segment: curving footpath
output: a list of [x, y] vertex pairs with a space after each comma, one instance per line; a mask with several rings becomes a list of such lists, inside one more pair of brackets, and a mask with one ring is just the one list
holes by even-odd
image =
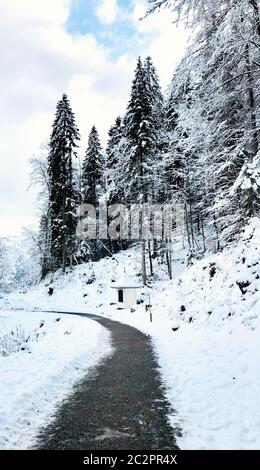
[[172, 450], [178, 449], [175, 438], [181, 432], [177, 429], [173, 430], [168, 421], [168, 415], [173, 413], [165, 396], [165, 392], [161, 380], [157, 362], [150, 339], [136, 329], [114, 321], [93, 315], [85, 315], [101, 324], [110, 331], [114, 350], [113, 354], [96, 367], [79, 383], [75, 385], [73, 392], [61, 405], [49, 426], [43, 429], [36, 440], [36, 449], [65, 450]]

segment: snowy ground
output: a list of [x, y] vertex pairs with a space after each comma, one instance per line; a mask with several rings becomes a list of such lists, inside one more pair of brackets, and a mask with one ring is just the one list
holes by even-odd
[[[95, 366], [101, 359], [111, 352], [109, 333], [97, 323], [85, 318], [53, 315], [44, 313], [14, 312], [2, 310], [0, 314], [0, 376], [1, 380], [0, 395], [1, 410], [0, 415], [0, 449], [24, 449], [32, 446], [34, 438], [41, 427], [49, 422], [56, 408], [67, 395], [72, 391], [73, 385], [83, 377], [91, 367]], [[12, 345], [12, 337], [16, 339]], [[18, 352], [12, 351], [19, 348]], [[22, 336], [22, 342], [18, 342]]]
[[[160, 265], [156, 267], [157, 278], [153, 282], [152, 288], [143, 290], [144, 297], [150, 293], [153, 306], [153, 323], [151, 324], [144, 304], [137, 306], [135, 312], [117, 310], [114, 304], [114, 291], [110, 289], [111, 280], [119, 278], [125, 268], [129, 274], [137, 274], [136, 279], [140, 281], [140, 253], [133, 249], [120, 254], [113, 259], [105, 259], [97, 263], [80, 266], [63, 277], [58, 274], [52, 279], [24, 294], [13, 293], [0, 299], [0, 308], [15, 308], [75, 311], [103, 314], [134, 326], [151, 335], [156, 351], [169, 398], [176, 411], [171, 417], [172, 423], [181, 427], [184, 435], [177, 442], [182, 449], [260, 449], [260, 327], [259, 322], [260, 300], [260, 252], [260, 219], [254, 219], [239, 244], [220, 253], [203, 259], [190, 268], [185, 268], [185, 254], [176, 244], [174, 251], [174, 279], [171, 283]], [[48, 290], [51, 285], [54, 289], [53, 296], [48, 296]]]

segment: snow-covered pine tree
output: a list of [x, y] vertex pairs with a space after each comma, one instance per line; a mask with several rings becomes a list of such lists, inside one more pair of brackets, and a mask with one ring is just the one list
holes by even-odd
[[161, 131], [163, 127], [165, 116], [165, 108], [164, 97], [161, 88], [157, 71], [154, 65], [150, 56], [148, 56], [144, 62], [144, 76], [146, 84], [151, 101], [154, 120], [154, 125], [157, 130]]
[[[127, 205], [134, 204], [150, 204], [155, 201], [155, 188], [157, 172], [156, 160], [159, 154], [158, 151], [159, 132], [160, 126], [159, 122], [162, 114], [163, 101], [156, 71], [150, 58], [147, 58], [144, 65], [139, 56], [132, 85], [131, 94], [124, 120], [124, 134], [125, 140], [122, 155], [122, 187], [124, 191], [124, 200]], [[144, 283], [146, 283], [146, 269], [145, 262], [146, 244], [147, 240], [142, 239], [142, 254], [143, 276]], [[149, 248], [151, 274], [152, 272], [152, 262], [150, 244], [148, 244]]]
[[114, 204], [121, 203], [123, 199], [120, 189], [117, 184], [118, 173], [121, 174], [121, 168], [120, 170], [121, 160], [121, 153], [120, 151], [122, 143], [123, 135], [124, 128], [123, 127], [122, 118], [119, 116], [109, 130], [108, 135], [108, 142], [106, 150], [106, 176], [107, 196], [109, 204]]
[[152, 164], [153, 176], [152, 180], [153, 186], [151, 189], [150, 199], [158, 203], [160, 199], [160, 191], [163, 185], [160, 162], [162, 161], [162, 155], [165, 148], [166, 111], [163, 93], [162, 92], [157, 71], [149, 55], [144, 62], [144, 76], [145, 84], [150, 101], [152, 116], [151, 127], [153, 139], [152, 145], [150, 149], [151, 160]]
[[[104, 194], [105, 176], [105, 160], [97, 129], [93, 126], [89, 135], [88, 141], [88, 145], [82, 166], [81, 185], [81, 196], [82, 204], [89, 204], [95, 207], [98, 216], [98, 207], [101, 196]], [[88, 261], [88, 259], [97, 260], [100, 255], [99, 250], [99, 245], [97, 240], [87, 240], [81, 243], [81, 256], [84, 261]]]
[[125, 148], [124, 155], [125, 160], [123, 163], [122, 173], [124, 176], [124, 184], [123, 182], [126, 203], [138, 203], [141, 199], [145, 202], [148, 202], [151, 196], [152, 172], [151, 168], [153, 163], [154, 153], [156, 146], [156, 125], [153, 107], [152, 91], [150, 86], [147, 86], [147, 77], [140, 57], [139, 57], [132, 86], [131, 94], [124, 120]]
[[100, 197], [104, 191], [104, 157], [97, 129], [93, 126], [89, 135], [88, 141], [88, 145], [85, 156], [82, 166], [82, 186], [81, 190], [82, 196], [82, 202], [86, 204], [90, 204], [97, 208]]
[[[165, 189], [163, 178], [164, 177], [162, 169], [163, 154], [165, 150], [166, 122], [166, 112], [164, 98], [159, 81], [159, 78], [155, 67], [150, 56], [148, 56], [144, 62], [144, 78], [148, 96], [150, 96], [150, 100], [152, 111], [152, 120], [151, 124], [153, 140], [149, 150], [150, 154], [150, 169], [152, 173], [149, 192], [149, 203], [165, 203], [167, 199]], [[148, 242], [149, 263], [150, 267], [150, 273], [153, 274], [153, 259], [161, 252], [160, 245], [156, 239]], [[154, 225], [152, 222], [151, 226], [151, 230], [154, 231]], [[169, 242], [166, 246], [170, 246]]]
[[77, 204], [77, 196], [73, 178], [73, 158], [76, 157], [77, 142], [80, 138], [79, 131], [76, 125], [74, 116], [67, 95], [64, 94], [58, 103], [49, 146], [50, 148], [48, 160], [48, 170], [50, 190], [49, 210], [50, 224], [50, 236], [52, 268], [54, 270], [60, 268], [64, 271], [68, 265], [72, 266], [74, 257], [76, 252], [76, 228], [77, 220], [76, 216]]
[[[115, 122], [108, 131], [108, 142], [106, 152], [106, 198], [108, 207], [115, 205], [124, 203], [124, 192], [121, 185], [122, 171], [121, 165], [122, 161], [124, 142], [124, 127], [121, 117], [117, 117]], [[122, 249], [126, 248], [128, 246], [126, 240], [121, 240], [119, 236], [119, 240], [113, 240], [109, 239], [108, 247], [109, 253], [115, 253]], [[116, 216], [117, 218], [117, 213], [113, 214], [111, 212], [108, 218], [109, 225]]]

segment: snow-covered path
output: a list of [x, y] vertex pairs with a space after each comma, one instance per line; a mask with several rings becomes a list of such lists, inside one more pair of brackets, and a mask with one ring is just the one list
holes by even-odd
[[64, 402], [57, 412], [55, 418], [45, 430], [40, 433], [36, 448], [47, 449], [71, 449], [98, 450], [121, 449], [133, 450], [172, 449], [177, 448], [175, 438], [178, 431], [171, 428], [168, 418], [170, 405], [166, 398], [150, 338], [133, 328], [104, 318], [93, 316], [101, 325], [107, 328], [112, 336], [113, 354], [107, 358], [89, 375], [75, 387], [74, 391]]
[[25, 335], [26, 339], [30, 336], [29, 340], [17, 351], [5, 357], [0, 355], [0, 375], [1, 379], [0, 396], [0, 449], [23, 449], [31, 447], [35, 437], [41, 427], [47, 425], [58, 407], [66, 396], [72, 392], [74, 384], [86, 376], [91, 368], [112, 352], [109, 331], [90, 319], [73, 316], [39, 312], [9, 311], [0, 311], [0, 346], [11, 349], [6, 338], [13, 337], [13, 333], [19, 330], [19, 336]]

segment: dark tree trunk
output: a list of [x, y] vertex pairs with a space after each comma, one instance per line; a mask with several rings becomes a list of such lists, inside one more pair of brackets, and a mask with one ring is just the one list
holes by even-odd
[[145, 252], [146, 250], [146, 241], [144, 240], [143, 239], [141, 244], [142, 252], [142, 271], [143, 283], [145, 287], [147, 285], [147, 281], [146, 264], [146, 256]]
[[149, 239], [148, 244], [149, 260], [150, 271], [150, 275], [153, 276], [153, 268], [152, 255], [151, 246], [151, 242]]
[[66, 202], [65, 191], [63, 191], [62, 204], [62, 272], [65, 273], [66, 269], [66, 230], [65, 211], [65, 204]]

